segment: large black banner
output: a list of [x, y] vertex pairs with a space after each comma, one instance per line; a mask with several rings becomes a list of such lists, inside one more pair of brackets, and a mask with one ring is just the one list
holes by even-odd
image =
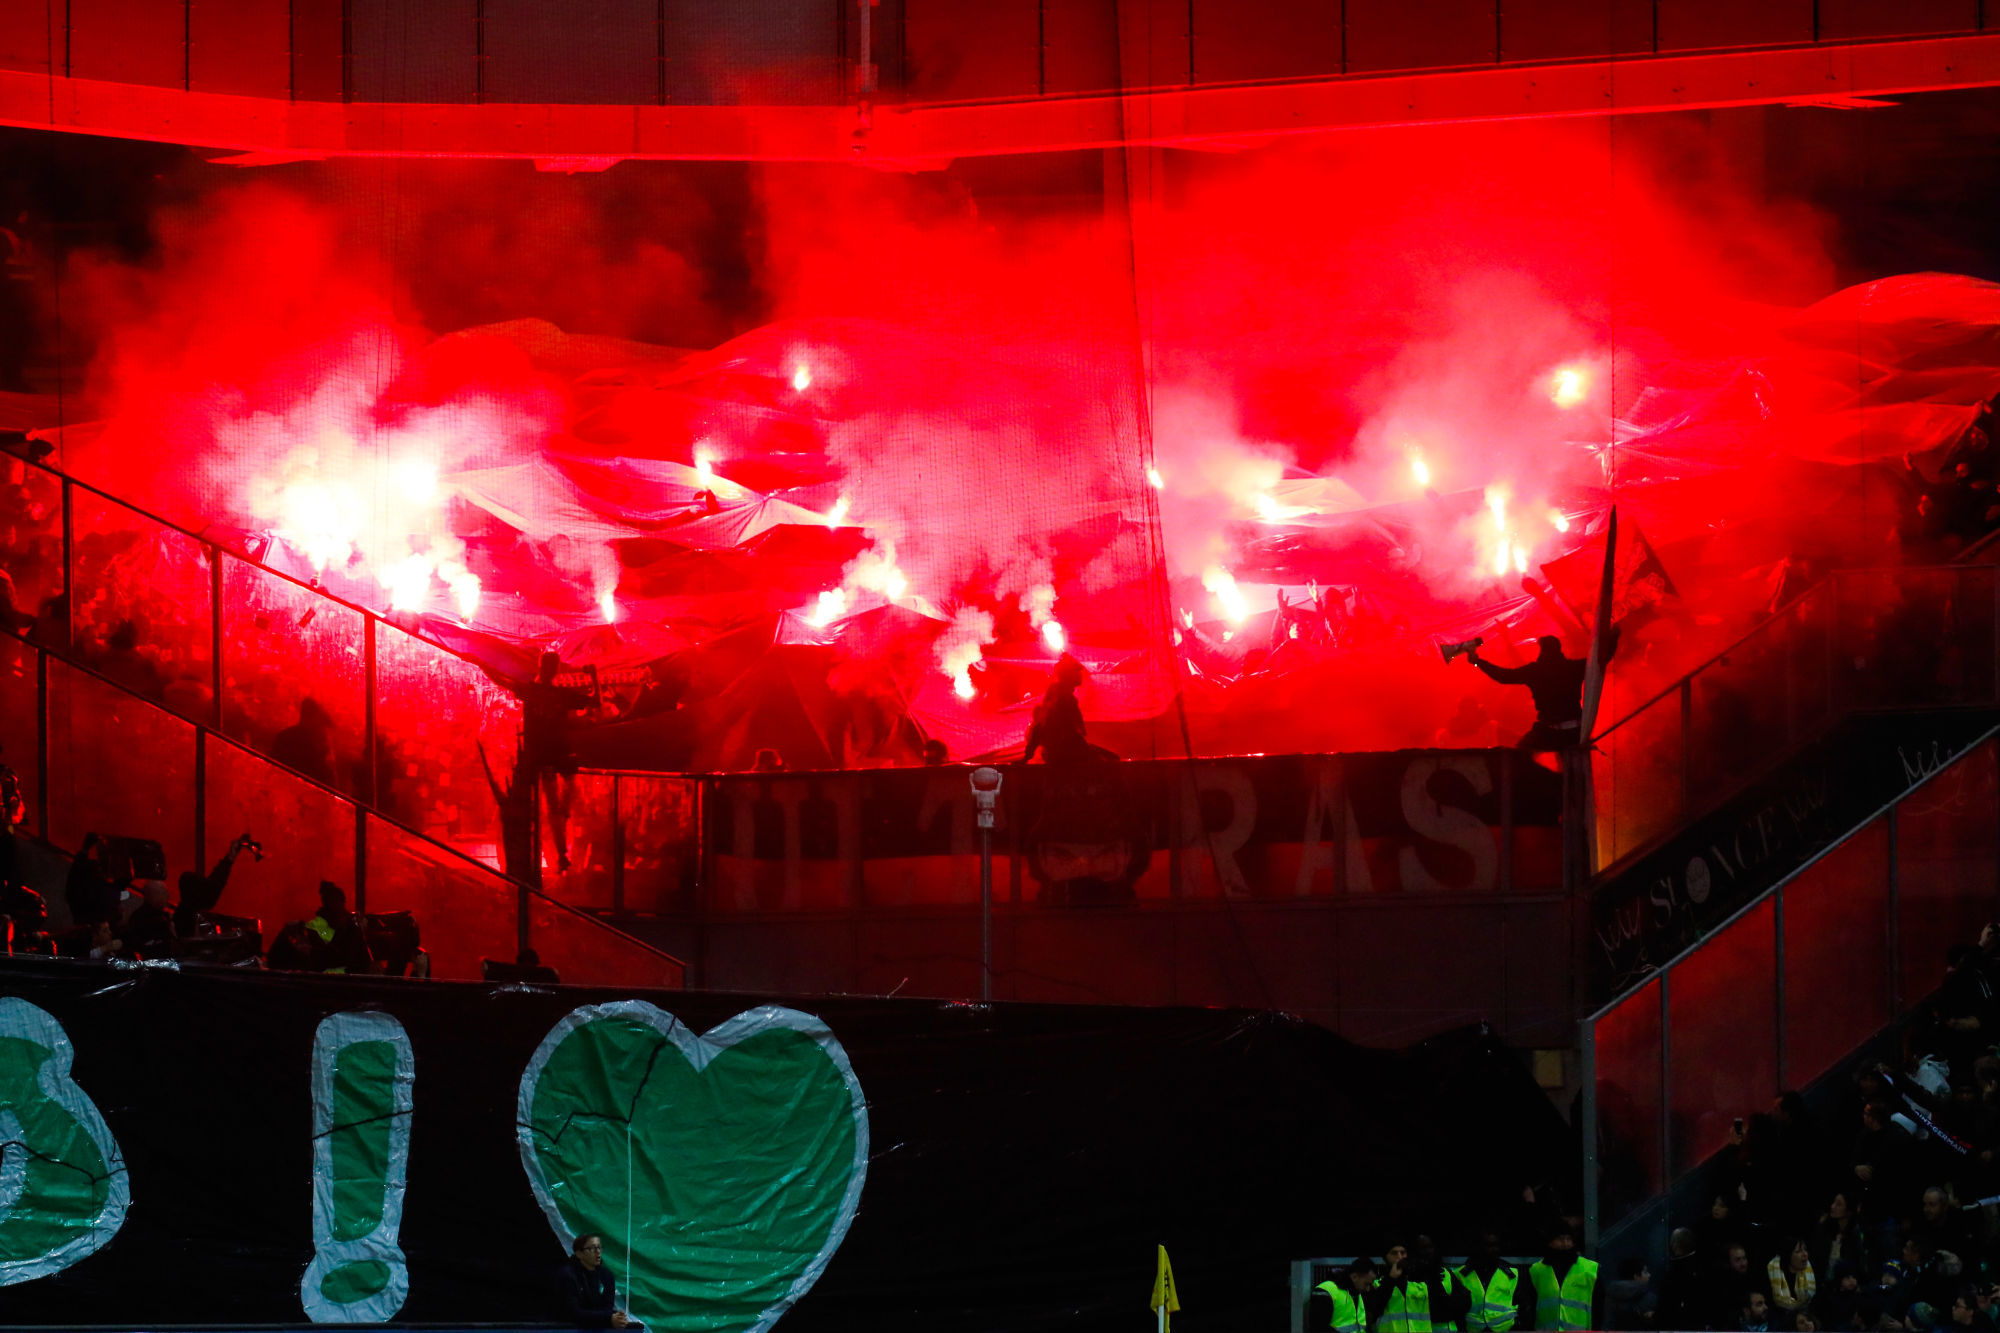
[[1188, 1329], [1282, 1325], [1291, 1258], [1380, 1248], [1391, 1229], [1421, 1224], [1450, 1246], [1475, 1222], [1497, 1220], [1517, 1247], [1535, 1244], [1520, 1191], [1561, 1176], [1568, 1133], [1516, 1060], [1488, 1037], [1464, 1031], [1400, 1053], [1366, 1051], [1285, 1015], [1244, 1011], [1025, 1006], [423, 983], [13, 961], [0, 974], [0, 1318], [11, 1323], [111, 1324], [362, 1321], [554, 1322], [554, 1274], [577, 1231], [600, 1231], [623, 1297], [654, 1329], [1105, 1329], [1141, 1327], [1157, 1243], [1173, 1254]]

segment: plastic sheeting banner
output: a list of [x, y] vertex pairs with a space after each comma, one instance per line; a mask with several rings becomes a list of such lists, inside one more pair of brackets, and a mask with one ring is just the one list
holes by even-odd
[[1494, 1217], [1524, 1246], [1540, 1221], [1520, 1212], [1523, 1185], [1562, 1185], [1567, 1133], [1515, 1059], [1490, 1038], [1463, 1032], [1402, 1053], [1365, 1051], [1288, 1016], [1243, 1011], [1008, 1005], [818, 997], [781, 1003], [742, 996], [300, 977], [10, 961], [0, 976], [0, 1109], [7, 1117], [0, 1180], [0, 1303], [21, 1324], [560, 1323], [556, 1278], [576, 1235], [598, 1232], [622, 1304], [655, 1330], [849, 1329], [896, 1330], [1130, 1327], [1142, 1310], [1158, 1244], [1174, 1253], [1188, 1330], [1279, 1324], [1288, 1258], [1378, 1248], [1388, 1227], [1456, 1228]]

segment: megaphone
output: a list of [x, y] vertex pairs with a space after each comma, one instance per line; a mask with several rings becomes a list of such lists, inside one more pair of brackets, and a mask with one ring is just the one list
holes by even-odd
[[1482, 636], [1464, 641], [1439, 645], [1439, 650], [1445, 664], [1449, 665], [1456, 657], [1470, 652], [1482, 646], [1484, 641]]

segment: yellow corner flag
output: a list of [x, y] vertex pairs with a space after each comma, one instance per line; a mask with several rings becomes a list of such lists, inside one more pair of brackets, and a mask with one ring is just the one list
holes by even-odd
[[1160, 1330], [1164, 1333], [1169, 1327], [1168, 1315], [1181, 1309], [1170, 1261], [1163, 1245], [1158, 1247], [1156, 1276], [1152, 1291], [1150, 1306], [1158, 1313]]

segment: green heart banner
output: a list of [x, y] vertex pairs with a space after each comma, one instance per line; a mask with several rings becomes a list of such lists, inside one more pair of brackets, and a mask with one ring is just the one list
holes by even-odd
[[120, 1150], [97, 1107], [70, 1074], [74, 1052], [65, 1030], [50, 1013], [22, 999], [0, 998], [0, 1286], [20, 1283], [59, 1272], [100, 1249], [120, 1230], [129, 1204], [129, 1181]]
[[820, 1277], [853, 1221], [863, 1187], [868, 1157], [868, 1114], [862, 1091], [841, 1043], [818, 1017], [770, 1005], [744, 1011], [700, 1036], [650, 1002], [622, 1001], [578, 1008], [559, 1021], [538, 1047], [521, 1080], [516, 1129], [521, 1155], [535, 1197], [565, 1250], [580, 1234], [599, 1233], [625, 1309], [657, 1333], [759, 1333], [776, 1322]]

